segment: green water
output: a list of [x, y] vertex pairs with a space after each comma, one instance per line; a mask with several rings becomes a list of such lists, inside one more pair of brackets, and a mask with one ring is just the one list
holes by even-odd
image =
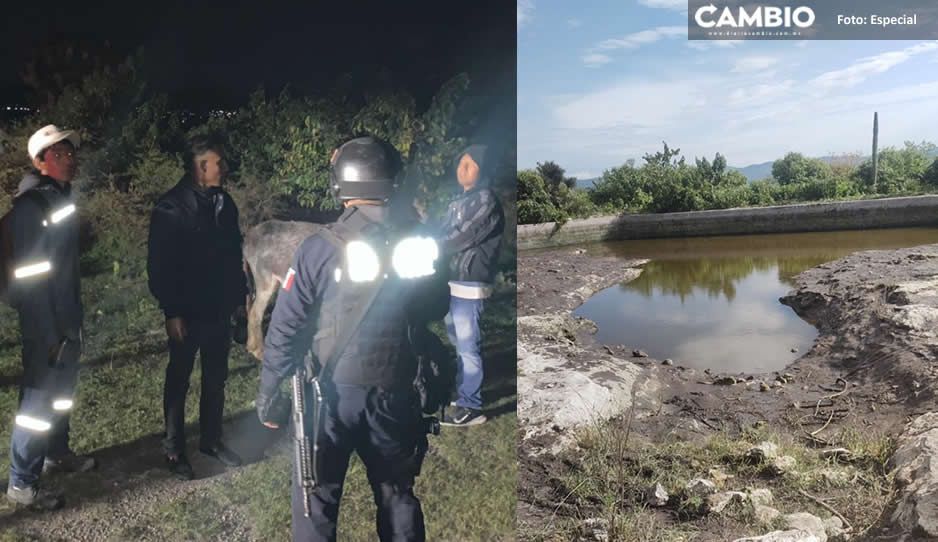
[[590, 245], [586, 250], [592, 255], [651, 259], [637, 280], [601, 290], [574, 312], [595, 321], [599, 328], [597, 339], [605, 344], [622, 344], [641, 349], [657, 359], [672, 358], [677, 365], [726, 372], [768, 372], [782, 369], [810, 348], [817, 334], [816, 330], [778, 300], [794, 287], [793, 278], [801, 271], [861, 250], [902, 248], [938, 242], [938, 228], [902, 229], [627, 241]]

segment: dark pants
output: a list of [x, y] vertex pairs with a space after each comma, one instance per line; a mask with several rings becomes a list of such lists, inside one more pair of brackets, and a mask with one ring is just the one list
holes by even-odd
[[[336, 527], [345, 476], [351, 454], [355, 450], [364, 463], [377, 507], [376, 519], [378, 538], [382, 541], [425, 541], [424, 519], [420, 503], [414, 493], [413, 486], [426, 450], [427, 440], [421, 424], [422, 417], [414, 391], [393, 393], [363, 386], [337, 385], [327, 393], [326, 407], [319, 434], [319, 484], [310, 498], [311, 518], [304, 517], [303, 497], [294, 465], [292, 504], [293, 541], [335, 541]], [[312, 415], [307, 415], [309, 431], [312, 436]], [[312, 398], [311, 390], [306, 397]]]
[[78, 367], [77, 350], [72, 359], [62, 359], [65, 368], [50, 368], [50, 346], [27, 340], [23, 346], [24, 383], [21, 387], [19, 403], [11, 435], [11, 453], [10, 484], [21, 488], [38, 484], [44, 461], [47, 456], [54, 458], [61, 457], [69, 453], [69, 410], [57, 410], [54, 406], [57, 400], [69, 399], [73, 401]]
[[225, 397], [224, 388], [228, 373], [228, 358], [231, 342], [230, 321], [226, 318], [212, 321], [185, 320], [187, 335], [182, 344], [169, 339], [170, 360], [167, 367], [164, 389], [164, 414], [166, 429], [163, 443], [166, 454], [185, 454], [185, 404], [196, 353], [200, 352], [202, 374], [200, 404], [200, 437], [202, 446], [210, 446], [220, 441]]

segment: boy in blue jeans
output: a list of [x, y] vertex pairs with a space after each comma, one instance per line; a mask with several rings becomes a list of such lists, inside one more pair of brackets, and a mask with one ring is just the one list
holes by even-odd
[[463, 426], [476, 425], [487, 421], [482, 411], [481, 389], [483, 377], [480, 321], [485, 301], [492, 293], [499, 250], [505, 222], [504, 215], [496, 195], [488, 186], [491, 175], [491, 160], [486, 161], [487, 146], [475, 144], [465, 149], [458, 157], [456, 174], [463, 193], [450, 204], [444, 224], [441, 241], [443, 252], [451, 256], [449, 273], [450, 309], [445, 320], [450, 341], [456, 347], [458, 358], [457, 386], [458, 394], [453, 408], [448, 411], [441, 423], [448, 426]]

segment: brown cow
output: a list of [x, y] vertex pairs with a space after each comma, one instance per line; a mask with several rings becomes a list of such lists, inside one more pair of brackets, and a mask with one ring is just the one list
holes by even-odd
[[308, 237], [319, 231], [322, 225], [308, 222], [269, 220], [253, 227], [246, 234], [243, 246], [243, 254], [245, 271], [251, 286], [251, 292], [247, 300], [247, 337], [246, 350], [259, 360], [263, 359], [263, 348], [264, 338], [262, 324], [266, 309], [292, 263], [296, 251], [302, 242]]

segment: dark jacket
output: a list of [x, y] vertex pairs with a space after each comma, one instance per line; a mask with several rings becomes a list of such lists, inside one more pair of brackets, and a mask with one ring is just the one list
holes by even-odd
[[[289, 377], [310, 349], [320, 364], [324, 362], [351, 322], [360, 305], [367, 301], [370, 283], [354, 284], [345, 275], [336, 280], [336, 269], [343, 266], [342, 252], [322, 234], [315, 234], [304, 241], [297, 251], [291, 268], [278, 295], [266, 338], [260, 388], [262, 393], [271, 394], [282, 379]], [[422, 319], [430, 316], [425, 313], [423, 294], [430, 281], [421, 279], [398, 279], [392, 271], [386, 269], [388, 276], [365, 319], [360, 324], [335, 364], [332, 376], [337, 383], [393, 388], [412, 385], [416, 372], [416, 362], [408, 338], [408, 327], [426, 324]], [[348, 208], [337, 221], [374, 246], [382, 246], [386, 238], [392, 247], [403, 234], [410, 235], [413, 231], [389, 229], [387, 208], [374, 206]]]
[[30, 197], [21, 195], [15, 199], [9, 220], [12, 233], [12, 269], [23, 269], [31, 265], [49, 263], [49, 270], [10, 280], [8, 293], [10, 304], [18, 311], [23, 340], [35, 341], [47, 348], [57, 345], [66, 338], [79, 340], [83, 319], [83, 310], [80, 294], [79, 249], [79, 223], [70, 183], [63, 187], [51, 178], [34, 173], [28, 175], [20, 185], [33, 185], [27, 190], [39, 193], [48, 206], [48, 210]]
[[167, 318], [180, 317], [197, 320], [213, 320], [230, 317], [236, 308], [245, 304], [247, 292], [247, 282], [243, 271], [242, 252], [242, 237], [238, 222], [238, 209], [229, 194], [220, 188], [200, 189], [189, 176], [184, 176], [179, 183], [159, 199], [152, 213], [148, 241], [148, 274], [150, 291], [158, 301]]
[[497, 195], [481, 181], [476, 188], [462, 194], [449, 205], [440, 238], [442, 253], [450, 259], [450, 280], [464, 282], [479, 282], [491, 284], [494, 280], [505, 220]]

